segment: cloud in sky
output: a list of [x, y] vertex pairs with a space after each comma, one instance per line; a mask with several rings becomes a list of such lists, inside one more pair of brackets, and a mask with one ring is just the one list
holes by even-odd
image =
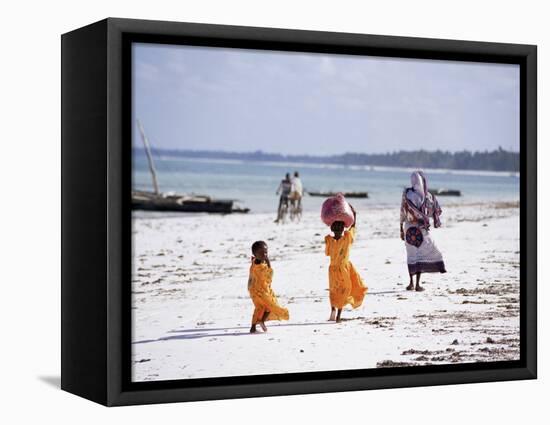
[[[495, 64], [266, 51], [204, 47], [146, 44], [133, 45], [133, 117], [141, 120], [153, 145], [158, 148], [245, 151], [259, 150], [289, 154], [335, 154], [347, 152], [385, 152], [403, 149], [481, 150], [502, 148], [519, 151], [519, 66]], [[141, 140], [135, 130], [134, 144], [141, 147]]]

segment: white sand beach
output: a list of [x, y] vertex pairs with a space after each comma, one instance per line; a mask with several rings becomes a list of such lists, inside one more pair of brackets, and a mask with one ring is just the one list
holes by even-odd
[[[519, 360], [519, 209], [517, 203], [473, 203], [464, 205], [444, 205], [443, 228], [431, 230], [434, 240], [443, 253], [448, 274], [423, 274], [424, 293], [405, 291], [408, 280], [404, 242], [399, 239], [399, 210], [394, 208], [371, 208], [358, 211], [358, 233], [350, 257], [370, 289], [363, 305], [356, 310], [344, 309], [342, 323], [327, 322], [330, 311], [328, 299], [328, 257], [324, 256], [324, 236], [329, 232], [316, 213], [306, 213], [299, 224], [273, 224], [274, 214], [192, 215], [136, 213], [134, 218], [133, 315], [132, 355], [134, 381], [144, 381], [367, 368], [507, 360]], [[260, 238], [268, 243], [274, 272], [273, 287], [281, 304], [290, 310], [290, 320], [286, 322], [268, 322], [268, 333], [248, 334], [253, 306], [246, 290], [252, 243]]]

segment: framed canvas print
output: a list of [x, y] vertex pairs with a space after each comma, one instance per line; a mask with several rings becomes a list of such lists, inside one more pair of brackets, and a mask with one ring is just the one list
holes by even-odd
[[536, 46], [121, 19], [107, 19], [62, 36], [62, 389], [106, 405], [121, 405], [536, 378]]

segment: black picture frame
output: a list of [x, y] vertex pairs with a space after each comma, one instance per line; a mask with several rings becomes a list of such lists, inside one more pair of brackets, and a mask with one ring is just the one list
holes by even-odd
[[[370, 35], [109, 18], [62, 35], [62, 351], [62, 389], [105, 405], [122, 405], [344, 391], [526, 379], [535, 379], [537, 374], [537, 46], [526, 45]], [[130, 382], [130, 352], [131, 170], [130, 47], [132, 42], [144, 42], [361, 55], [520, 64], [520, 82], [520, 357], [519, 361], [319, 372], [148, 382]]]

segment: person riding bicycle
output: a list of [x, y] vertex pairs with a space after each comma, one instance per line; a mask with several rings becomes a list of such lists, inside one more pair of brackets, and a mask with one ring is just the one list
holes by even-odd
[[288, 204], [289, 196], [291, 192], [292, 185], [289, 173], [286, 173], [285, 178], [281, 181], [276, 193], [278, 195], [280, 194], [279, 204], [278, 209], [277, 218], [274, 222], [278, 222], [282, 219], [283, 211], [283, 205], [288, 209]]

